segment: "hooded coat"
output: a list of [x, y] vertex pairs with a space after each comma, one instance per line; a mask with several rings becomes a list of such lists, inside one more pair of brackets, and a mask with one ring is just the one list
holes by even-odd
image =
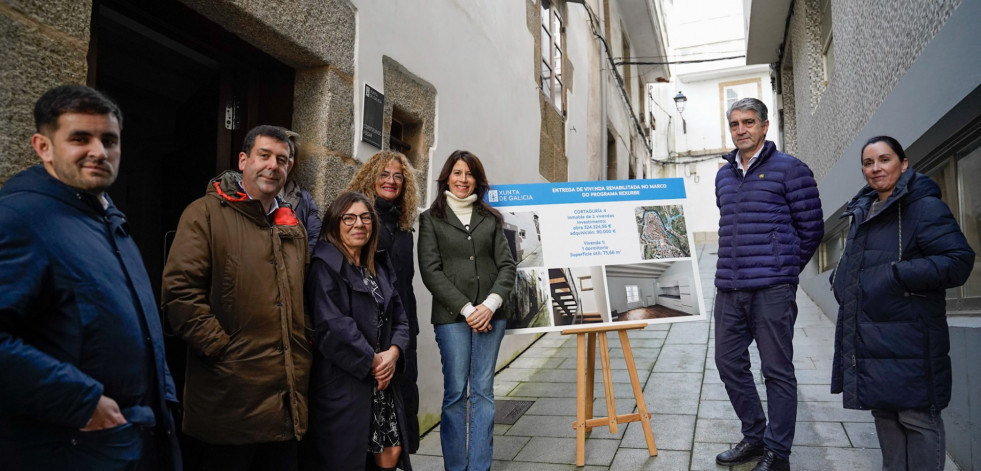
[[[149, 279], [124, 215], [109, 200], [105, 209], [95, 197], [54, 179], [39, 164], [12, 177], [0, 191], [0, 392], [0, 468], [9, 469], [63, 470], [68, 469], [120, 469], [139, 459], [142, 452], [141, 427], [155, 426], [162, 435], [167, 469], [181, 469], [181, 460], [168, 402], [176, 403], [174, 385], [165, 361], [162, 327]], [[116, 401], [128, 423], [108, 430], [81, 432], [92, 416], [102, 394]]]
[[306, 232], [288, 207], [282, 207], [270, 218], [259, 201], [250, 199], [239, 189], [240, 173], [227, 171], [209, 183], [206, 195], [191, 203], [182, 214], [164, 271], [162, 303], [167, 322], [188, 345], [184, 401], [184, 433], [211, 444], [247, 444], [301, 439], [307, 428], [307, 394], [312, 353], [312, 329], [303, 307], [303, 280], [308, 251]]
[[879, 196], [867, 185], [848, 204], [843, 215], [852, 219], [842, 256], [832, 276], [832, 288], [839, 305], [831, 388], [831, 393], [843, 393], [843, 406], [850, 409], [880, 409], [889, 410], [943, 408], [949, 404], [951, 389], [951, 365], [949, 355], [949, 337], [945, 306], [945, 290], [961, 285], [967, 280], [974, 264], [974, 254], [949, 209], [942, 201], [939, 186], [929, 178], [910, 169], [901, 175], [893, 191], [878, 214], [866, 220], [872, 201]]
[[752, 290], [783, 284], [797, 285], [799, 273], [812, 257], [823, 236], [823, 218], [817, 186], [810, 169], [797, 158], [776, 150], [773, 142], [766, 140], [759, 156], [744, 174], [738, 159], [738, 149], [725, 156], [727, 163], [720, 168], [716, 177], [716, 201], [720, 211], [719, 246], [715, 286], [723, 290]]
[[[375, 258], [378, 285], [384, 300], [385, 324], [377, 325], [378, 305], [372, 293], [366, 289], [358, 271], [351, 266], [337, 247], [321, 239], [314, 252], [307, 281], [308, 304], [312, 309], [316, 332], [316, 351], [311, 389], [312, 435], [318, 458], [318, 469], [347, 470], [364, 470], [372, 417], [372, 389], [375, 385], [371, 369], [376, 351], [384, 351], [394, 345], [403, 352], [408, 348], [410, 331], [406, 315], [394, 286], [395, 274], [384, 252], [379, 252]], [[406, 440], [407, 433], [404, 406], [397, 382], [404, 366], [401, 355], [396, 374], [388, 386], [393, 392], [401, 444], [403, 448], [399, 466], [406, 471], [411, 471]]]

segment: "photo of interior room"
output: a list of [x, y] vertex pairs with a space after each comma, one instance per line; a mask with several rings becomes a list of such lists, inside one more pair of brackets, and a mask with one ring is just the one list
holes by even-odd
[[691, 262], [687, 260], [668, 262], [653, 262], [637, 264], [606, 266], [605, 271], [610, 303], [611, 317], [612, 321], [634, 321], [699, 315], [699, 307], [694, 292], [694, 274]]
[[549, 276], [552, 313], [554, 326], [591, 324], [595, 323], [610, 322], [610, 317], [606, 307], [606, 294], [604, 287], [603, 268], [599, 266], [592, 267], [556, 268], [548, 268]]

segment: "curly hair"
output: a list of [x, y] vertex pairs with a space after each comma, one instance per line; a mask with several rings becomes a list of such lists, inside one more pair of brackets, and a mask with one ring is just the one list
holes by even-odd
[[415, 169], [409, 162], [405, 155], [399, 152], [390, 150], [383, 150], [374, 154], [359, 170], [352, 179], [345, 191], [354, 191], [364, 194], [374, 207], [375, 193], [375, 185], [379, 176], [391, 161], [396, 160], [401, 164], [404, 179], [401, 193], [395, 203], [402, 211], [398, 224], [401, 231], [410, 231], [417, 215], [418, 193], [416, 182]]

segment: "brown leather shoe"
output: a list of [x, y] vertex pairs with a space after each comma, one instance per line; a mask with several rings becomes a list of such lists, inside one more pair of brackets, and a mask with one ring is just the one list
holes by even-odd
[[716, 463], [723, 466], [732, 466], [756, 460], [763, 457], [765, 448], [763, 443], [752, 444], [743, 440], [731, 449], [723, 452], [716, 456]]

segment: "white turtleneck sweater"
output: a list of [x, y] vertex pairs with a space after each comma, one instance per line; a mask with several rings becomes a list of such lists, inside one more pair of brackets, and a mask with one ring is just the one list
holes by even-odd
[[[447, 205], [464, 225], [467, 231], [470, 232], [470, 222], [472, 218], [473, 206], [477, 199], [477, 195], [473, 194], [461, 199], [452, 194], [450, 191], [444, 191]], [[503, 303], [503, 299], [497, 294], [491, 292], [482, 304], [488, 308], [493, 314]], [[465, 318], [474, 312], [476, 308], [469, 302], [461, 309], [461, 313]]]

